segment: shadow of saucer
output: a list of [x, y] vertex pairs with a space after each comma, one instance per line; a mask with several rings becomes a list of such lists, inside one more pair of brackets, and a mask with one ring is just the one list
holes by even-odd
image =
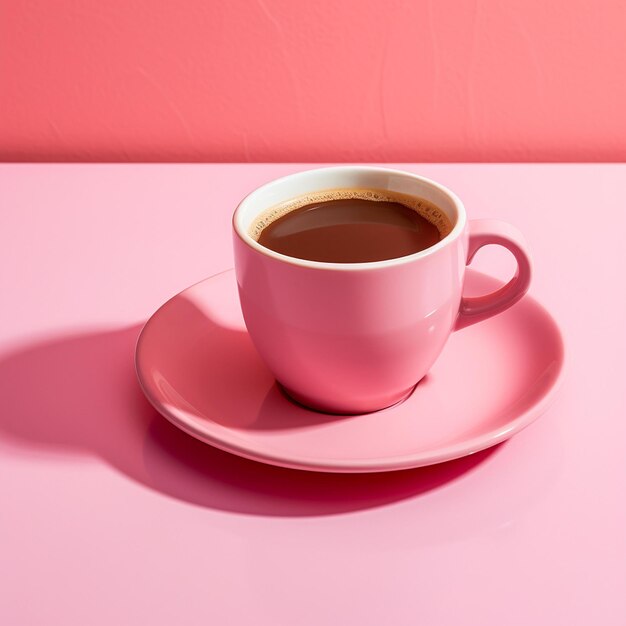
[[365, 474], [332, 474], [286, 469], [247, 460], [210, 447], [184, 434], [164, 419], [152, 422], [146, 443], [144, 458], [154, 486], [164, 492], [197, 504], [242, 513], [282, 516], [306, 516], [334, 514], [375, 507], [421, 494], [434, 489], [461, 476], [479, 464], [495, 452], [495, 448], [461, 459], [434, 466], [396, 472]]
[[[391, 473], [359, 475], [334, 475], [283, 469], [239, 458], [206, 445], [181, 432], [156, 413], [141, 393], [134, 372], [134, 349], [140, 325], [125, 328], [57, 337], [28, 345], [0, 357], [0, 395], [3, 405], [0, 421], [0, 437], [11, 446], [64, 455], [86, 455], [98, 457], [133, 480], [167, 496], [205, 507], [244, 514], [272, 516], [309, 516], [334, 514], [370, 508], [417, 496], [459, 478], [494, 454], [495, 448], [440, 465]], [[220, 333], [220, 356], [235, 363], [238, 351], [250, 349], [238, 332], [213, 322], [212, 333]], [[227, 385], [221, 393], [230, 392]]]

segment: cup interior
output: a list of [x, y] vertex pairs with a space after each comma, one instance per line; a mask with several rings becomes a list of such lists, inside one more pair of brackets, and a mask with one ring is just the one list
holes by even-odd
[[275, 206], [309, 193], [335, 189], [356, 188], [367, 188], [385, 190], [419, 197], [428, 200], [444, 211], [452, 225], [452, 230], [436, 247], [440, 246], [457, 235], [464, 228], [465, 214], [462, 203], [454, 193], [435, 181], [411, 173], [391, 169], [368, 166], [338, 166], [304, 171], [275, 180], [260, 187], [248, 195], [236, 209], [233, 221], [234, 230], [249, 245], [267, 250], [256, 242], [250, 233], [251, 226], [258, 216]]

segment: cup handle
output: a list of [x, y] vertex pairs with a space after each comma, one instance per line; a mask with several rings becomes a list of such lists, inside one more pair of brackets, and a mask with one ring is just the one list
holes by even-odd
[[513, 254], [517, 263], [517, 269], [513, 278], [504, 286], [492, 293], [482, 296], [468, 298], [462, 297], [458, 315], [454, 329], [458, 330], [503, 312], [522, 298], [529, 288], [532, 271], [530, 258], [526, 248], [522, 234], [515, 228], [507, 223], [496, 220], [485, 219], [469, 221], [469, 243], [466, 265], [470, 264], [478, 250], [486, 245], [495, 244], [503, 246]]

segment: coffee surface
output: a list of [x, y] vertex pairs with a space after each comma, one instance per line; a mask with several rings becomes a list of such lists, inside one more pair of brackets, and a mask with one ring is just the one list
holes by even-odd
[[[358, 197], [344, 197], [308, 203], [292, 209], [263, 225], [257, 238], [260, 244], [279, 253], [307, 260], [340, 263], [357, 263], [378, 261], [406, 256], [426, 249], [440, 241], [446, 233], [440, 224], [445, 217], [439, 209], [422, 201], [419, 206], [425, 206], [433, 215], [432, 222], [417, 211], [392, 198], [387, 200]], [[433, 221], [439, 220], [439, 228]]]

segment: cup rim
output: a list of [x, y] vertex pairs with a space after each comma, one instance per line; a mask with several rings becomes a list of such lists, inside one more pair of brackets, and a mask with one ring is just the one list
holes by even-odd
[[[445, 186], [429, 178], [403, 170], [376, 166], [342, 165], [307, 169], [274, 179], [258, 187], [246, 195], [237, 206], [234, 212], [232, 220], [233, 229], [240, 240], [251, 248], [264, 255], [292, 265], [314, 269], [348, 271], [362, 271], [403, 265], [435, 254], [458, 239], [465, 229], [467, 218], [465, 208], [459, 197]], [[289, 256], [272, 250], [260, 244], [250, 236], [241, 222], [241, 213], [246, 204], [254, 200], [255, 194], [291, 179], [313, 172], [326, 173], [324, 172], [350, 171], [391, 173], [413, 179], [437, 189], [449, 197], [454, 205], [457, 212], [456, 222], [449, 234], [432, 246], [421, 251], [412, 254], [385, 260], [351, 263], [344, 263], [316, 261]]]

